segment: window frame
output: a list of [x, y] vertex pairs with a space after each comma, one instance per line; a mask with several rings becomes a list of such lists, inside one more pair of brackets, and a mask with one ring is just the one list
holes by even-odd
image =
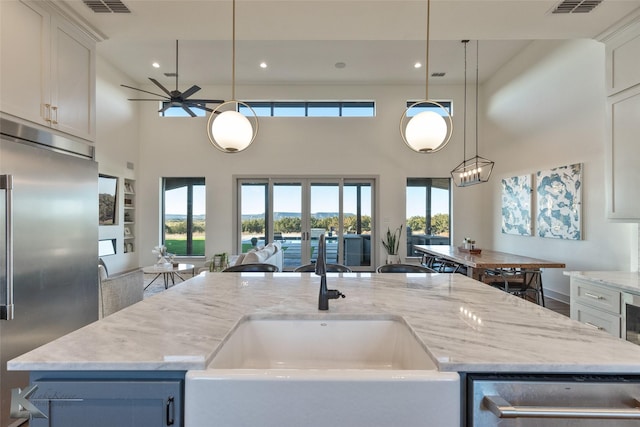
[[[433, 185], [435, 181], [445, 181], [449, 184], [446, 189], [448, 192], [447, 204], [448, 208], [448, 230], [449, 234], [446, 243], [435, 243], [451, 245], [452, 227], [452, 181], [451, 177], [406, 177], [405, 195], [410, 187], [423, 187], [426, 189], [425, 196], [425, 236], [433, 236], [431, 226], [431, 222], [434, 215], [432, 212], [433, 204], [433, 189], [440, 189], [445, 190], [444, 186]], [[416, 258], [419, 256], [413, 254], [410, 248], [413, 244], [413, 238], [410, 242], [410, 236], [407, 230], [405, 242], [407, 246], [407, 258]], [[405, 227], [409, 227], [407, 223], [410, 218], [408, 216], [407, 207], [409, 200], [407, 199], [405, 203]], [[430, 242], [427, 244], [435, 244]]]
[[[205, 207], [206, 205], [206, 177], [162, 177], [161, 186], [161, 215], [160, 234], [162, 244], [166, 246], [166, 192], [170, 190], [187, 186], [187, 206], [186, 233], [187, 237], [186, 242], [186, 254], [176, 254], [177, 257], [206, 257], [205, 244], [203, 247], [203, 253], [194, 254], [193, 233], [194, 218], [193, 205], [193, 186], [203, 186], [205, 193]], [[167, 184], [167, 180], [172, 180], [176, 183], [168, 183], [173, 187], [168, 189]], [[182, 181], [187, 185], [179, 186], [176, 184]], [[205, 225], [206, 223], [206, 208], [205, 210]], [[206, 230], [205, 232], [205, 243], [206, 245]], [[170, 248], [166, 249], [171, 252]]]

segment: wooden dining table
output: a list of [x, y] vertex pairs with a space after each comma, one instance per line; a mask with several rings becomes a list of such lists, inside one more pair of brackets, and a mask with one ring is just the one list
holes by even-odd
[[550, 261], [519, 255], [485, 249], [481, 249], [481, 253], [477, 254], [473, 254], [456, 246], [440, 245], [414, 245], [415, 250], [454, 262], [465, 266], [467, 270], [467, 275], [479, 281], [485, 269], [512, 268], [529, 269], [533, 270], [545, 268], [564, 268], [567, 266], [563, 263]]

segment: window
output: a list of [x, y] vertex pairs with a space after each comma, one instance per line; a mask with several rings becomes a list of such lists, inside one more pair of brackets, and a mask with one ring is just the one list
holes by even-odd
[[[372, 101], [261, 101], [257, 102], [245, 101], [255, 112], [257, 116], [264, 117], [375, 117], [375, 103]], [[238, 111], [246, 115], [250, 113], [247, 107], [240, 105]]]
[[[407, 117], [411, 117], [421, 112], [426, 111], [432, 111], [438, 113], [436, 114], [444, 115], [443, 110], [435, 105], [426, 104], [424, 105], [417, 106], [408, 111]], [[433, 100], [443, 106], [446, 111], [451, 115], [453, 114], [452, 103], [451, 101], [439, 100]], [[407, 101], [407, 108], [416, 103], [421, 101], [417, 100], [413, 100], [411, 101]]]
[[163, 243], [169, 252], [179, 256], [205, 256], [205, 178], [163, 178], [163, 190], [162, 213], [163, 217], [162, 238]]
[[412, 245], [450, 245], [450, 198], [451, 178], [408, 178], [406, 190], [406, 216], [407, 256], [417, 256]]

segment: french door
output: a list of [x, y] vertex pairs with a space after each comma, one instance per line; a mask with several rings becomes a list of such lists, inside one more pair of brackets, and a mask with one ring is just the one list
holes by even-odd
[[372, 229], [375, 179], [371, 178], [277, 178], [238, 178], [238, 246], [244, 253], [255, 244], [260, 245], [276, 240], [280, 241], [284, 252], [284, 270], [292, 270], [301, 265], [315, 262], [320, 235], [325, 235], [327, 256], [327, 262], [347, 265], [353, 270], [370, 271], [372, 263]]

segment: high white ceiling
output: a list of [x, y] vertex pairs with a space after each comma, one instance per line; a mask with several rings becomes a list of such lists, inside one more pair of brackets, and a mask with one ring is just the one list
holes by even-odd
[[[382, 0], [236, 0], [236, 84], [366, 84], [424, 84], [425, 70], [412, 67], [416, 61], [424, 62], [426, 31], [426, 1]], [[232, 0], [122, 0], [132, 14], [95, 14], [80, 0], [58, 0], [58, 5], [87, 23], [105, 39], [98, 43], [98, 53], [141, 85], [149, 84], [148, 77], [153, 77], [172, 89], [176, 80], [162, 74], [175, 71], [175, 40], [180, 39], [179, 74], [181, 91], [191, 85], [228, 84], [231, 80]], [[430, 84], [458, 84], [463, 80], [464, 54], [461, 39], [480, 40], [480, 79], [484, 80], [534, 39], [596, 38], [640, 11], [640, 0], [605, 0], [588, 14], [559, 15], [550, 13], [560, 0], [431, 0], [430, 72], [446, 72], [445, 78], [430, 78]], [[474, 41], [468, 45], [469, 78], [474, 78], [476, 45]], [[151, 68], [154, 61], [161, 63], [161, 69]], [[263, 60], [269, 65], [265, 70], [258, 66]], [[345, 68], [335, 68], [337, 62], [346, 63]]]

